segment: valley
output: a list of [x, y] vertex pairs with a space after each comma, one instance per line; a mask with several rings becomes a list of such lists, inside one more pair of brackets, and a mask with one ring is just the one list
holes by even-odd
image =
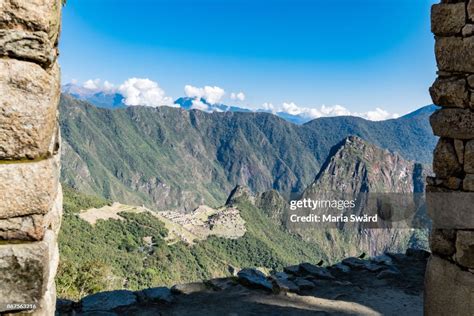
[[302, 193], [313, 181], [331, 152], [332, 148], [348, 136], [355, 135], [372, 144], [396, 153], [405, 159], [428, 164], [436, 141], [429, 126], [428, 117], [434, 110], [432, 106], [423, 108], [399, 119], [375, 122], [353, 117], [340, 117], [316, 119], [303, 125], [295, 125], [269, 113], [244, 113], [236, 112], [206, 113], [201, 111], [164, 107], [157, 108], [135, 107], [113, 110], [98, 108], [63, 94], [60, 107], [60, 119], [62, 135], [62, 155], [63, 159], [62, 182], [82, 192], [103, 197], [123, 204], [144, 205], [152, 209], [190, 211], [203, 204], [216, 208], [224, 203], [230, 191], [237, 185], [248, 186], [252, 192], [278, 191], [286, 200]]
[[[61, 123], [63, 138], [63, 178], [65, 197], [63, 225], [59, 240], [62, 259], [58, 274], [58, 292], [60, 297], [76, 300], [96, 292], [123, 288], [133, 290], [233, 276], [239, 270], [246, 267], [255, 267], [267, 273], [280, 271], [287, 266], [308, 262], [331, 265], [346, 257], [366, 254], [371, 257], [387, 252], [404, 252], [408, 247], [426, 248], [427, 230], [407, 228], [366, 229], [358, 224], [307, 229], [292, 225], [288, 219], [291, 212], [288, 201], [295, 198], [354, 199], [368, 193], [402, 193], [407, 195], [424, 191], [423, 178], [431, 172], [426, 166], [403, 157], [417, 154], [405, 148], [401, 153], [374, 145], [361, 137], [349, 136], [330, 145], [331, 139], [338, 137], [328, 132], [317, 134], [308, 125], [297, 126], [266, 113], [207, 113], [168, 108], [151, 109], [138, 107], [116, 110], [101, 109], [64, 96], [61, 107]], [[395, 120], [381, 123], [401, 124]], [[379, 142], [387, 141], [388, 137], [380, 137]], [[356, 133], [363, 134], [368, 130], [362, 129]], [[316, 121], [307, 124], [327, 124]], [[411, 116], [400, 120], [413, 120]], [[403, 142], [413, 141], [404, 137]]]

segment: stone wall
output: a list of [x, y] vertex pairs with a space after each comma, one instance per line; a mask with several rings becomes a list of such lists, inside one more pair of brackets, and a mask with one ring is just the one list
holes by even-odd
[[57, 236], [61, 220], [62, 208], [62, 195], [59, 179], [60, 166], [59, 151], [58, 104], [60, 93], [60, 73], [57, 61], [61, 11], [61, 0], [0, 0], [0, 313], [8, 311], [21, 311], [30, 315], [54, 315], [56, 298], [54, 279], [59, 259]]
[[432, 255], [428, 264], [425, 280], [425, 315], [472, 315], [474, 308], [474, 198], [474, 169], [474, 0], [444, 0], [432, 7], [432, 31], [436, 38], [435, 50], [438, 69], [438, 77], [430, 90], [433, 102], [442, 108], [431, 116], [431, 123], [434, 133], [440, 138], [434, 153], [433, 168], [436, 176], [428, 179], [427, 197], [428, 203], [428, 211], [433, 221], [433, 229], [430, 240]]

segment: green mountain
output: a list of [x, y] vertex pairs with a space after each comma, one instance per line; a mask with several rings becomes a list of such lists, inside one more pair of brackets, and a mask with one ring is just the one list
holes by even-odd
[[317, 262], [322, 258], [327, 258], [319, 248], [290, 233], [245, 199], [234, 201], [233, 208], [237, 208], [245, 223], [246, 232], [244, 236], [235, 239], [210, 236], [205, 240], [196, 242], [191, 245], [181, 241], [169, 243], [168, 237], [170, 232], [165, 223], [149, 212], [135, 213], [132, 206], [126, 211], [118, 213], [122, 219], [113, 218], [105, 220], [99, 219], [93, 225], [78, 215], [91, 208], [99, 208], [111, 203], [106, 200], [84, 194], [64, 186], [64, 215], [59, 240], [61, 259], [57, 279], [58, 297], [77, 299], [89, 294], [100, 291], [124, 288], [136, 290], [149, 287], [191, 282], [232, 275], [232, 269], [246, 267], [262, 267], [268, 269], [281, 269], [285, 266], [302, 262]]
[[[232, 275], [232, 270], [245, 267], [258, 267], [268, 270], [280, 270], [285, 266], [308, 262], [316, 263], [322, 260], [328, 265], [345, 257], [366, 253], [373, 257], [389, 250], [401, 252], [420, 241], [425, 241], [424, 231], [414, 231], [410, 229], [367, 229], [346, 225], [336, 227], [314, 226], [305, 229], [288, 223], [289, 211], [287, 201], [275, 190], [255, 194], [247, 187], [237, 186], [230, 194], [225, 205], [215, 210], [202, 206], [191, 212], [186, 213], [152, 210], [143, 207], [118, 204], [98, 197], [84, 194], [64, 186], [64, 217], [59, 240], [61, 260], [58, 276], [58, 292], [60, 297], [76, 299], [95, 292], [122, 288], [135, 289], [197, 281]], [[329, 157], [313, 183], [304, 191], [302, 198], [323, 199], [335, 199], [348, 198], [342, 193], [355, 197], [364, 192], [395, 192], [409, 194], [423, 189], [423, 176], [430, 171], [422, 165], [407, 160], [355, 137], [349, 137], [333, 148]], [[341, 183], [346, 187], [341, 190]]]
[[349, 135], [356, 135], [370, 142], [393, 151], [397, 151], [405, 158], [428, 162], [436, 141], [429, 126], [428, 117], [434, 108], [428, 107], [399, 119], [380, 122], [373, 122], [353, 117], [341, 117], [318, 119], [303, 125], [294, 125], [269, 113], [243, 113], [235, 112], [213, 113], [164, 107], [157, 108], [141, 107], [131, 107], [115, 110], [102, 109], [63, 95], [60, 106], [60, 121], [63, 140], [62, 181], [79, 191], [128, 204], [139, 205], [143, 204], [154, 209], [178, 209], [190, 211], [202, 203], [216, 207], [224, 203], [228, 193], [237, 185], [248, 186], [254, 193], [274, 189], [287, 198], [301, 193], [314, 179], [333, 146]]

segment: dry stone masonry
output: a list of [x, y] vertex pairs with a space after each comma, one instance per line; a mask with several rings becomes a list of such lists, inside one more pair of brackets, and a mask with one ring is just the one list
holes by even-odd
[[439, 141], [434, 153], [433, 168], [436, 176], [428, 179], [427, 197], [428, 203], [428, 211], [433, 221], [433, 229], [430, 240], [432, 255], [429, 261], [425, 278], [425, 315], [472, 315], [474, 308], [474, 204], [473, 200], [474, 190], [474, 0], [444, 0], [432, 7], [432, 31], [436, 39], [435, 50], [438, 70], [438, 77], [430, 90], [433, 102], [441, 107], [430, 119], [434, 134], [440, 137]]
[[60, 140], [58, 124], [58, 105], [60, 93], [60, 72], [57, 60], [61, 13], [61, 0], [0, 0], [0, 314], [11, 312], [18, 312], [30, 315], [54, 315], [56, 297], [54, 279], [59, 259], [57, 240], [62, 211], [62, 193], [59, 181], [60, 164], [59, 149]]

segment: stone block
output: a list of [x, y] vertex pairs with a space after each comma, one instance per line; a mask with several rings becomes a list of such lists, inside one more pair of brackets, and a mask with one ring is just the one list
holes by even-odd
[[449, 189], [454, 190], [458, 190], [461, 188], [463, 181], [462, 179], [455, 177], [448, 177], [447, 179], [443, 181], [444, 186]]
[[474, 231], [462, 230], [457, 231], [456, 244], [456, 252], [455, 259], [458, 264], [466, 268], [470, 269], [474, 269]]
[[1, 54], [26, 60], [31, 60], [44, 65], [50, 65], [54, 63], [57, 53], [55, 46], [57, 45], [60, 30], [61, 12], [61, 0], [4, 0], [0, 2], [0, 28], [2, 31], [0, 34], [0, 42], [4, 44], [0, 46]]
[[4, 244], [0, 244], [0, 294], [0, 312], [6, 311], [7, 304], [34, 304], [38, 309], [41, 305], [41, 301], [45, 293], [54, 286], [54, 276], [56, 272], [59, 256], [54, 232], [48, 230], [43, 241], [30, 243]]
[[472, 0], [470, 0], [467, 6], [467, 11], [469, 20], [474, 21], [474, 1]]
[[467, 88], [467, 84], [466, 79], [462, 78], [437, 78], [436, 80], [430, 89], [430, 93], [434, 104], [441, 106], [450, 107], [460, 107], [458, 108], [468, 107], [469, 103], [469, 94]]
[[444, 260], [436, 256], [432, 256], [428, 263], [425, 276], [424, 309], [425, 315], [430, 315], [449, 316], [453, 315], [462, 316], [471, 316], [474, 309], [474, 274], [466, 271], [461, 270], [458, 266], [446, 260]]
[[56, 196], [56, 200], [51, 210], [44, 215], [38, 214], [2, 219], [0, 219], [0, 240], [10, 240], [37, 241], [42, 240], [47, 229], [51, 229], [57, 234], [59, 231], [62, 214], [62, 197], [63, 199], [61, 188]]
[[456, 232], [455, 230], [433, 229], [430, 235], [430, 247], [432, 252], [437, 255], [447, 257], [451, 257], [456, 252], [455, 246]]
[[431, 28], [433, 33], [437, 35], [454, 35], [460, 33], [462, 29], [465, 24], [466, 16], [465, 3], [457, 3], [455, 4], [436, 4], [432, 6], [431, 13]]
[[458, 160], [456, 152], [452, 140], [440, 138], [434, 152], [433, 166], [433, 170], [438, 178], [447, 178], [451, 176], [454, 176], [462, 171], [462, 167]]
[[32, 215], [40, 215], [48, 213], [51, 209], [55, 201], [59, 186], [59, 174], [60, 170], [59, 161], [59, 156], [57, 155], [46, 160], [20, 163], [0, 163], [0, 202], [0, 219]]
[[462, 36], [465, 37], [473, 36], [474, 34], [474, 25], [472, 24], [468, 24], [464, 26], [462, 30]]
[[464, 153], [465, 149], [464, 142], [461, 140], [454, 139], [454, 147], [460, 164], [464, 164]]
[[470, 75], [467, 77], [467, 81], [470, 88], [474, 88], [474, 75]]
[[454, 191], [438, 187], [427, 186], [426, 199], [428, 214], [432, 220], [433, 226], [434, 228], [443, 229], [472, 229], [474, 226], [474, 212], [472, 212], [472, 205], [474, 205], [474, 193], [470, 192]]
[[60, 79], [59, 68], [56, 64], [51, 70], [46, 71], [36, 64], [28, 62], [8, 59], [0, 59], [0, 160], [17, 159], [33, 159], [50, 155], [58, 147], [57, 126], [57, 109], [60, 93]]
[[54, 283], [53, 283], [51, 288], [46, 291], [44, 295], [37, 308], [29, 314], [27, 315], [36, 316], [44, 316], [55, 315], [56, 309], [56, 287]]
[[463, 182], [463, 188], [465, 191], [474, 192], [474, 174], [467, 174], [464, 179]]
[[470, 173], [474, 173], [474, 140], [471, 140], [466, 143], [464, 154], [464, 168], [465, 172]]
[[23, 28], [30, 31], [41, 31], [49, 34], [49, 37], [55, 40], [57, 37], [60, 30], [61, 14], [62, 0], [2, 0], [0, 3], [0, 28], [5, 29], [9, 28], [13, 29], [18, 28]]
[[474, 139], [474, 113], [468, 109], [464, 109], [444, 108], [437, 111], [430, 116], [430, 121], [434, 134], [441, 137], [453, 138], [454, 139], [467, 140]]
[[436, 39], [435, 48], [436, 58], [439, 70], [451, 72], [463, 72], [474, 73], [474, 37], [469, 37], [465, 38], [459, 37], [439, 37]]
[[46, 33], [40, 32], [31, 33], [23, 30], [4, 30], [0, 30], [0, 56], [18, 59], [35, 63], [42, 67], [47, 68], [55, 62], [57, 54], [57, 49], [55, 49], [54, 44], [49, 41]]

